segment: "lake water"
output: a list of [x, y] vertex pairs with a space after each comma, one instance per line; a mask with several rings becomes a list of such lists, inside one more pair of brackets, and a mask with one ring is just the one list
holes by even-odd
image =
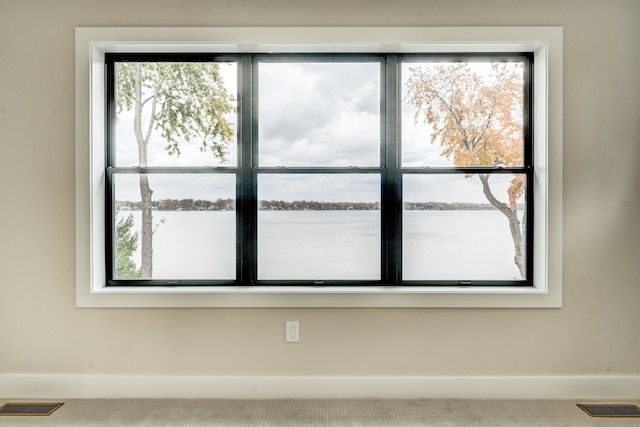
[[[265, 280], [290, 279], [312, 280], [331, 279], [378, 279], [380, 275], [380, 211], [258, 211], [258, 278]], [[496, 210], [481, 211], [405, 211], [403, 219], [403, 279], [408, 280], [510, 280], [521, 277], [513, 261], [514, 251], [506, 218]], [[154, 211], [154, 222], [157, 226], [154, 236], [154, 279], [234, 279], [236, 272], [235, 258], [236, 250], [235, 211]], [[119, 218], [130, 214], [134, 215], [134, 230], [139, 230], [141, 212], [123, 212], [118, 213]], [[140, 264], [138, 251], [133, 258]]]

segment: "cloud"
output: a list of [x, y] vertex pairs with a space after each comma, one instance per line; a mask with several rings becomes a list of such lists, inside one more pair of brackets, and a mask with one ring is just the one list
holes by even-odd
[[263, 174], [258, 176], [258, 200], [278, 200], [291, 201], [300, 200], [334, 202], [342, 202], [346, 201], [357, 202], [380, 202], [380, 174]]
[[[483, 191], [481, 182], [476, 174], [472, 176], [443, 174], [430, 174], [426, 175], [406, 175], [403, 182], [403, 200], [413, 202], [443, 202], [488, 203]], [[501, 201], [505, 203], [509, 202], [507, 190], [514, 175], [510, 174], [494, 174], [489, 179], [490, 187], [494, 195]]]
[[268, 63], [260, 63], [259, 86], [259, 136], [260, 166], [377, 166], [379, 162], [380, 130], [380, 67], [378, 63]]
[[[231, 174], [154, 174], [149, 176], [150, 187], [153, 191], [153, 200], [174, 199], [214, 200], [231, 198], [235, 198], [235, 175]], [[115, 174], [115, 186], [116, 200], [137, 201], [141, 200], [138, 174]]]

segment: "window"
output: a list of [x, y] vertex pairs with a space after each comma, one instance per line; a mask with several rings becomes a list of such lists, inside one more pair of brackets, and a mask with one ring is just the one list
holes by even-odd
[[95, 42], [91, 42], [91, 144], [90, 287], [78, 283], [78, 298], [86, 302], [104, 294], [97, 306], [123, 305], [172, 306], [558, 306], [558, 288], [549, 287], [549, 267], [557, 274], [557, 262], [550, 260], [549, 225], [549, 198], [549, 161], [547, 92], [548, 44], [451, 44], [447, 47], [422, 44], [375, 50], [368, 44], [308, 44], [232, 44], [108, 44]]
[[[107, 284], [204, 285], [226, 284], [257, 285], [402, 284], [447, 285], [531, 285], [532, 216], [526, 214], [533, 201], [527, 188], [534, 173], [530, 130], [531, 54], [478, 54], [330, 55], [280, 54], [222, 57], [211, 54], [106, 54], [107, 77], [107, 228]], [[251, 130], [238, 137], [237, 128]]]

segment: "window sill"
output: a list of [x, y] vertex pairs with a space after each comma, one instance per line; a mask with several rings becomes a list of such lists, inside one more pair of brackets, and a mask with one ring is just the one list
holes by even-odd
[[226, 286], [219, 287], [104, 287], [85, 293], [79, 292], [77, 296], [78, 307], [131, 307], [148, 308], [157, 307], [194, 308], [201, 307], [238, 308], [265, 307], [274, 308], [295, 307], [318, 308], [384, 308], [453, 308], [557, 308], [561, 307], [561, 294], [534, 287], [420, 287], [394, 286], [338, 287], [281, 287], [275, 286], [243, 287]]

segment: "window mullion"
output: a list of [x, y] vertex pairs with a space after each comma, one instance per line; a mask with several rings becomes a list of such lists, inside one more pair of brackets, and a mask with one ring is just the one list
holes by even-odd
[[239, 104], [238, 134], [239, 152], [238, 164], [239, 170], [237, 184], [237, 222], [238, 255], [237, 275], [241, 285], [250, 285], [254, 276], [256, 232], [255, 226], [256, 220], [255, 186], [253, 173], [254, 117], [254, 83], [253, 60], [250, 55], [243, 55], [240, 59], [238, 68]]
[[382, 283], [397, 284], [400, 278], [401, 252], [401, 219], [400, 215], [401, 209], [399, 171], [399, 136], [400, 106], [401, 98], [399, 94], [400, 88], [400, 77], [397, 55], [389, 55], [386, 60], [384, 70], [382, 134], [383, 139], [382, 176], [382, 225], [383, 229], [382, 248]]

